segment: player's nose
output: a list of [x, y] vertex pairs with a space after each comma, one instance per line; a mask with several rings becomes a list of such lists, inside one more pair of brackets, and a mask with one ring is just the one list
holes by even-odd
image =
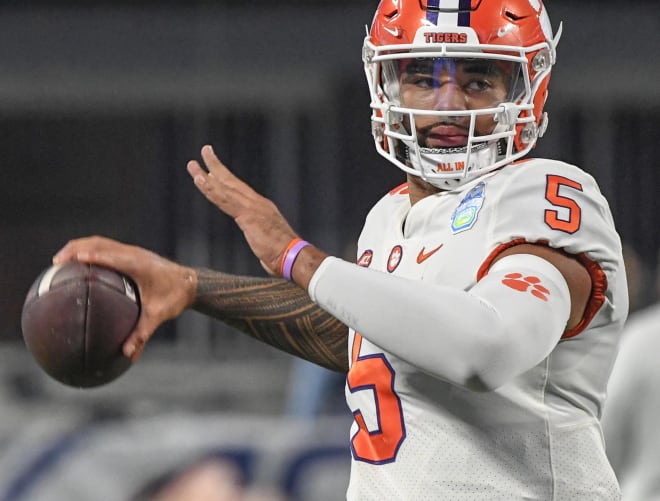
[[466, 110], [467, 108], [466, 97], [461, 87], [451, 80], [447, 80], [437, 87], [434, 92], [433, 109], [437, 111]]

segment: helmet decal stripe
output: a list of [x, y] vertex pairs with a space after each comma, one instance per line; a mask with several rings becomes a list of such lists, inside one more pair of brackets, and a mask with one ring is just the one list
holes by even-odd
[[438, 26], [469, 26], [470, 18], [470, 12], [471, 0], [427, 0], [427, 5], [426, 16], [428, 21]]
[[458, 22], [458, 26], [470, 27], [471, 0], [459, 0], [459, 7]]
[[427, 20], [436, 25], [438, 24], [439, 11], [438, 13], [437, 9], [439, 8], [440, 0], [428, 0], [427, 7]]

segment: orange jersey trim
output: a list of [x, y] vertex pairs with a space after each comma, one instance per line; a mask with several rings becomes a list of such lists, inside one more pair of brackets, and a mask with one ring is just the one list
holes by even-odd
[[351, 360], [353, 366], [356, 363], [361, 349], [362, 341], [362, 335], [356, 332], [354, 338], [352, 346], [351, 355]]
[[522, 158], [510, 163], [509, 165], [518, 165], [534, 160], [534, 158]]
[[[581, 320], [574, 328], [565, 331], [561, 339], [568, 339], [576, 336], [582, 332], [593, 319], [605, 301], [605, 293], [607, 289], [607, 277], [601, 267], [594, 261], [587, 257], [585, 253], [581, 253], [576, 255], [570, 255], [576, 258], [587, 270], [591, 278], [592, 284], [591, 294]], [[516, 239], [509, 242], [502, 244], [495, 249], [491, 253], [482, 264], [477, 273], [477, 281], [481, 280], [487, 274], [495, 259], [505, 250], [520, 244], [528, 243], [533, 244], [539, 244], [548, 246], [547, 241], [529, 242], [524, 239]]]
[[397, 195], [408, 195], [409, 193], [408, 183], [406, 182], [405, 182], [400, 185], [392, 189], [388, 194], [392, 196]]

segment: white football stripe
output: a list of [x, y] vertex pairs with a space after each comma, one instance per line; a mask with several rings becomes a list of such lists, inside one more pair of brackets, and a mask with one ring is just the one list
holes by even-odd
[[124, 283], [125, 293], [132, 301], [137, 303], [137, 297], [135, 291], [132, 286], [125, 277], [122, 277], [123, 285]]
[[54, 265], [46, 271], [39, 284], [38, 291], [38, 297], [49, 291], [53, 278], [57, 272], [63, 265]]

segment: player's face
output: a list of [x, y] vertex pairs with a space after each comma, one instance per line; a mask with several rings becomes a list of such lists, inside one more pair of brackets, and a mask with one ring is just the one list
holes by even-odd
[[[400, 60], [399, 90], [401, 106], [415, 109], [441, 111], [460, 111], [492, 108], [507, 99], [511, 92], [513, 67], [511, 63], [481, 59], [421, 58]], [[420, 145], [432, 148], [463, 146], [467, 144], [470, 121], [470, 116], [431, 116], [414, 114], [418, 140]], [[490, 134], [496, 125], [493, 114], [477, 116], [475, 120], [475, 136]], [[407, 115], [404, 119], [404, 125], [409, 128], [409, 120]]]

